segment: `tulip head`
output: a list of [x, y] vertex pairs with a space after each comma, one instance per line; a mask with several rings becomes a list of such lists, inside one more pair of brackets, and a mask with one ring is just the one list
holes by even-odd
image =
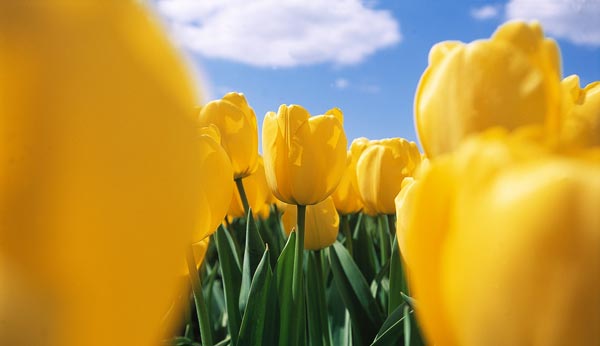
[[491, 127], [500, 126], [510, 130], [529, 124], [541, 124], [549, 131], [557, 131], [560, 103], [560, 78], [561, 72], [559, 51], [555, 41], [544, 37], [539, 23], [509, 22], [500, 27], [489, 40], [478, 40], [468, 44], [457, 42], [442, 42], [432, 48], [429, 55], [429, 65], [422, 76], [416, 92], [414, 105], [416, 129], [426, 154], [432, 158], [440, 154], [452, 151], [467, 135], [479, 132]]
[[235, 179], [248, 176], [254, 172], [257, 166], [258, 148], [258, 138], [257, 121], [254, 111], [248, 104], [243, 93], [230, 92], [221, 99], [212, 101], [201, 107], [198, 114], [198, 118], [200, 126], [216, 125], [219, 129], [222, 139], [221, 143], [231, 160]]
[[406, 223], [398, 228], [402, 251], [410, 275], [411, 291], [419, 303], [417, 313], [429, 342], [438, 345], [552, 345], [600, 343], [597, 326], [600, 322], [600, 298], [597, 293], [600, 288], [600, 215], [597, 211], [600, 206], [600, 161], [556, 155], [533, 141], [508, 135], [501, 131], [491, 131], [463, 143], [455, 153], [432, 161], [430, 166], [405, 193], [398, 196], [398, 209], [409, 208]]
[[364, 138], [357, 138], [351, 144], [350, 149], [347, 153], [346, 166], [340, 182], [332, 195], [335, 206], [339, 213], [344, 214], [350, 214], [359, 212], [363, 207], [363, 203], [359, 191], [356, 170], [357, 163], [360, 156], [368, 144], [368, 139]]
[[341, 111], [333, 109], [322, 115], [312, 117], [305, 109], [297, 105], [281, 105], [277, 113], [270, 112], [265, 115], [262, 134], [264, 164], [267, 181], [274, 195], [280, 200], [286, 203], [300, 205], [311, 205], [321, 202], [334, 191], [340, 180], [346, 165], [346, 148], [347, 142], [343, 127], [343, 119]]
[[[268, 185], [266, 180], [263, 159], [260, 155], [258, 158], [258, 165], [256, 171], [242, 181], [246, 195], [254, 216], [264, 219], [268, 218], [270, 213], [270, 208], [274, 198]], [[229, 208], [228, 215], [229, 217], [234, 218], [245, 217], [245, 212], [238, 190], [233, 188], [233, 197]]]
[[563, 79], [561, 84], [563, 92], [561, 140], [569, 146], [580, 147], [600, 146], [600, 81], [592, 82], [582, 89], [579, 84], [579, 76], [572, 75]]
[[[308, 250], [317, 250], [325, 248], [333, 244], [337, 237], [339, 226], [339, 216], [337, 212], [332, 198], [328, 197], [323, 201], [317, 204], [306, 206], [305, 225], [305, 231], [304, 248]], [[287, 205], [282, 216], [282, 222], [284, 227], [284, 231], [289, 235], [296, 226], [297, 218], [297, 205]]]
[[395, 208], [394, 200], [401, 189], [403, 179], [413, 175], [421, 160], [421, 156], [415, 143], [401, 138], [392, 138], [369, 142], [368, 146], [362, 153], [357, 163], [356, 170], [359, 191], [365, 206], [365, 212], [372, 215], [379, 214], [395, 214]]

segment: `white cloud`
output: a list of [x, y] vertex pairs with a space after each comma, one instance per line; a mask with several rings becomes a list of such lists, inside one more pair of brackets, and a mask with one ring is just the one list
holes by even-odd
[[478, 20], [485, 20], [494, 18], [499, 16], [501, 8], [501, 6], [497, 5], [486, 5], [484, 6], [470, 9], [470, 16]]
[[333, 63], [337, 65], [345, 65], [359, 63], [379, 49], [394, 45], [402, 40], [399, 24], [389, 11], [375, 9], [358, 0], [251, 0], [157, 0], [156, 5], [160, 14], [166, 18], [177, 41], [187, 48], [204, 56], [232, 60], [256, 66], [271, 67], [289, 67], [322, 63]]
[[335, 88], [340, 89], [346, 89], [350, 84], [348, 80], [344, 78], [338, 78], [334, 83]]
[[600, 0], [510, 0], [506, 7], [506, 14], [508, 19], [512, 19], [539, 20], [542, 24], [546, 33], [557, 38], [563, 38], [577, 44], [596, 46], [600, 46]]

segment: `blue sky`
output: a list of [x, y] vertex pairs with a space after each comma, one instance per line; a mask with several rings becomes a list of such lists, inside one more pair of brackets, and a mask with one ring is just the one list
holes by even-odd
[[188, 53], [205, 87], [205, 94], [209, 99], [218, 98], [228, 91], [244, 92], [261, 125], [265, 112], [276, 111], [280, 104], [300, 104], [316, 116], [335, 106], [342, 109], [345, 117], [344, 125], [349, 143], [353, 138], [364, 136], [369, 138], [402, 137], [416, 141], [413, 119], [413, 98], [418, 81], [427, 64], [428, 51], [434, 43], [446, 40], [470, 41], [489, 37], [498, 25], [511, 18], [540, 20], [547, 35], [556, 39], [562, 51], [563, 75], [578, 74], [583, 85], [600, 79], [600, 0], [510, 0], [506, 2], [425, 0], [421, 1], [293, 0], [156, 0], [155, 5], [169, 27], [174, 38]]

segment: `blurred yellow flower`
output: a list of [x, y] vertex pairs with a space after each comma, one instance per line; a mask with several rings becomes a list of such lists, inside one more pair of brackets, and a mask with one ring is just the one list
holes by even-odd
[[362, 138], [358, 138], [353, 141], [347, 154], [346, 167], [339, 184], [338, 185], [332, 196], [335, 206], [339, 213], [344, 214], [350, 214], [359, 212], [363, 207], [363, 203], [359, 192], [356, 169], [357, 161], [364, 150], [368, 145], [369, 140], [363, 137]]
[[600, 81], [592, 82], [582, 89], [579, 84], [579, 78], [576, 74], [564, 78], [561, 84], [563, 92], [561, 140], [569, 146], [580, 147], [600, 146]]
[[357, 181], [360, 194], [365, 207], [365, 212], [370, 215], [383, 214], [395, 214], [395, 208], [394, 199], [399, 192], [404, 178], [412, 176], [421, 161], [421, 155], [415, 143], [401, 138], [391, 138], [371, 141], [361, 154], [356, 167]]
[[158, 345], [164, 334], [163, 317], [180, 286], [173, 276], [180, 270], [181, 258], [199, 225], [199, 210], [208, 182], [197, 178], [205, 171], [204, 145], [199, 142], [193, 111], [197, 93], [181, 60], [157, 25], [157, 19], [149, 16], [139, 1], [110, 0], [48, 1], [0, 1], [0, 122], [0, 256], [9, 276], [16, 279], [10, 286], [23, 296], [1, 307], [0, 344], [53, 346]]
[[281, 105], [277, 113], [269, 112], [265, 115], [262, 134], [263, 154], [267, 181], [274, 195], [280, 200], [289, 204], [308, 205], [319, 203], [329, 196], [336, 188], [343, 174], [346, 163], [346, 148], [347, 142], [343, 127], [343, 113], [338, 109], [329, 110], [326, 114], [312, 117], [305, 109], [297, 105]]
[[254, 111], [248, 104], [243, 93], [230, 92], [221, 99], [212, 101], [200, 108], [198, 116], [199, 122], [201, 126], [216, 125], [221, 133], [222, 145], [229, 156], [233, 167], [234, 178], [243, 178], [248, 176], [254, 172], [257, 166], [258, 148], [258, 133], [256, 117]]
[[[318, 250], [329, 246], [333, 244], [337, 237], [339, 226], [339, 216], [335, 208], [332, 198], [328, 197], [323, 201], [313, 205], [306, 206], [305, 231], [304, 248], [308, 250]], [[297, 213], [297, 205], [287, 205], [281, 219], [287, 236], [291, 233], [292, 229], [296, 227]]]
[[527, 23], [513, 21], [500, 26], [489, 40], [478, 40], [468, 44], [453, 41], [441, 42], [432, 48], [429, 55], [429, 65], [421, 77], [415, 98], [415, 122], [419, 138], [427, 155], [432, 158], [440, 154], [451, 151], [468, 135], [496, 126], [501, 126], [511, 130], [525, 124], [542, 124], [550, 131], [557, 132], [560, 103], [560, 53], [555, 41], [544, 37], [541, 26], [537, 22]]
[[[274, 203], [274, 198], [267, 183], [265, 174], [263, 158], [259, 155], [257, 169], [253, 174], [243, 179], [244, 189], [248, 199], [249, 204], [255, 217], [259, 217], [265, 219], [269, 217], [271, 204]], [[245, 217], [245, 211], [239, 194], [237, 189], [233, 189], [233, 198], [232, 198], [228, 213], [229, 217], [234, 218]]]
[[468, 140], [452, 155], [440, 157], [397, 197], [399, 219], [398, 236], [402, 254], [407, 263], [412, 293], [418, 302], [417, 313], [430, 345], [568, 345], [600, 344], [600, 335], [597, 328], [600, 323], [600, 251], [600, 159], [591, 160], [554, 154], [542, 146], [521, 136], [508, 136], [505, 131], [492, 130]]

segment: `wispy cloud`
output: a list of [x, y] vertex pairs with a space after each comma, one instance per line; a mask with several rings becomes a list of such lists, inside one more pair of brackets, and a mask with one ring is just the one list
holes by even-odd
[[486, 20], [494, 18], [499, 17], [502, 7], [499, 5], [485, 5], [481, 7], [471, 8], [470, 12], [470, 16], [478, 20]]
[[593, 46], [600, 46], [600, 0], [548, 0], [544, 1], [534, 0], [510, 0], [506, 7], [506, 15], [508, 19], [540, 20], [547, 34], [558, 38], [562, 38], [577, 44]]
[[348, 80], [344, 78], [338, 78], [333, 84], [335, 88], [340, 89], [346, 89], [350, 84]]
[[358, 0], [343, 0], [329, 1], [307, 0], [157, 0], [156, 5], [160, 14], [166, 18], [177, 41], [188, 49], [208, 57], [226, 59], [256, 66], [267, 67], [290, 67], [323, 63], [332, 63], [338, 65], [346, 65], [359, 63], [378, 50], [399, 43], [402, 38], [399, 24], [389, 11], [373, 8]]

